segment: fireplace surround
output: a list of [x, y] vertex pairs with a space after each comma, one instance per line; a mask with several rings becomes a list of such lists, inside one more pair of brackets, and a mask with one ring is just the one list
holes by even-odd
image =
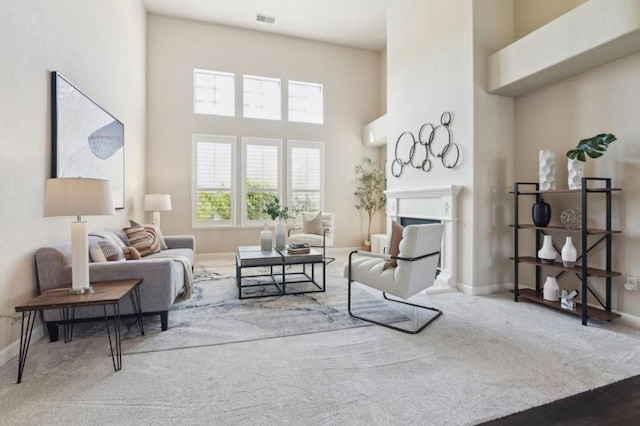
[[387, 220], [387, 229], [390, 229], [392, 220], [402, 223], [402, 219], [431, 221], [444, 223], [444, 228], [441, 255], [441, 265], [440, 272], [436, 278], [433, 286], [425, 292], [430, 293], [457, 291], [457, 254], [458, 195], [462, 188], [461, 186], [452, 185], [447, 187], [392, 190], [385, 191], [387, 198], [386, 208]]

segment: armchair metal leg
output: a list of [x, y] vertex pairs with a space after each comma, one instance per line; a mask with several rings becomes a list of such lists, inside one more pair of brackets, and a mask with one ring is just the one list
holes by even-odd
[[348, 311], [350, 316], [358, 319], [395, 330], [410, 334], [418, 334], [429, 325], [443, 313], [442, 311], [436, 308], [419, 305], [400, 300], [392, 299], [388, 297], [386, 293], [383, 292], [383, 296], [386, 300], [411, 306], [436, 312], [437, 314], [424, 323], [413, 329], [409, 329], [392, 325], [356, 315], [351, 310], [351, 292], [352, 280], [349, 278], [348, 289]]

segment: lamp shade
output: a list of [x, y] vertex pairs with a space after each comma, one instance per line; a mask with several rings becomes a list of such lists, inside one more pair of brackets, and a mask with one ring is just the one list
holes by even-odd
[[171, 198], [169, 194], [145, 194], [144, 207], [145, 211], [171, 211], [172, 207], [171, 204]]
[[114, 214], [114, 207], [112, 199], [112, 191], [108, 180], [89, 178], [53, 178], [47, 180], [45, 192], [44, 213], [44, 217], [59, 216], [106, 215]]

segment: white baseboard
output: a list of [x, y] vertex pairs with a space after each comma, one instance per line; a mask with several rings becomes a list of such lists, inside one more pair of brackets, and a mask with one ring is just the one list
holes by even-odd
[[640, 330], [640, 317], [638, 316], [620, 312], [615, 312], [621, 315], [620, 322], [624, 323], [624, 324], [634, 328], [639, 328]]
[[[20, 349], [20, 340], [18, 339], [0, 351], [0, 367], [15, 357], [19, 355]], [[30, 344], [32, 344], [46, 335], [44, 327], [41, 323], [40, 325], [34, 327], [31, 338]], [[16, 372], [17, 375], [17, 369]]]
[[457, 288], [466, 294], [472, 295], [476, 296], [477, 295], [481, 296], [505, 292], [513, 289], [513, 283], [508, 283], [496, 284], [485, 286], [476, 287], [464, 284], [458, 283]]

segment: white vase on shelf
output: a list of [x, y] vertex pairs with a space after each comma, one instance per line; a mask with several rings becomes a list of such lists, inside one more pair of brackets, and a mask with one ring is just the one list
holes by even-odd
[[285, 249], [286, 245], [286, 223], [282, 217], [277, 217], [275, 225], [275, 245], [276, 249], [281, 250]]
[[567, 165], [568, 175], [568, 185], [569, 189], [582, 189], [582, 178], [584, 174], [584, 168], [585, 162], [580, 161], [572, 159], [568, 159]]
[[553, 246], [553, 243], [551, 235], [544, 235], [543, 243], [542, 247], [538, 251], [538, 258], [544, 263], [553, 263], [557, 257], [557, 253]]
[[556, 155], [554, 150], [539, 150], [539, 190], [556, 190], [555, 177], [555, 159]]
[[574, 267], [576, 263], [577, 259], [577, 251], [575, 247], [572, 242], [572, 237], [566, 236], [566, 241], [561, 251], [561, 256], [564, 267]]
[[546, 280], [543, 287], [543, 297], [545, 300], [558, 302], [560, 296], [560, 291], [559, 286], [555, 277], [551, 276], [547, 276]]
[[266, 223], [265, 222], [263, 232], [262, 230], [260, 234], [261, 246], [261, 251], [271, 251], [272, 247], [272, 232], [269, 230], [268, 223]]

